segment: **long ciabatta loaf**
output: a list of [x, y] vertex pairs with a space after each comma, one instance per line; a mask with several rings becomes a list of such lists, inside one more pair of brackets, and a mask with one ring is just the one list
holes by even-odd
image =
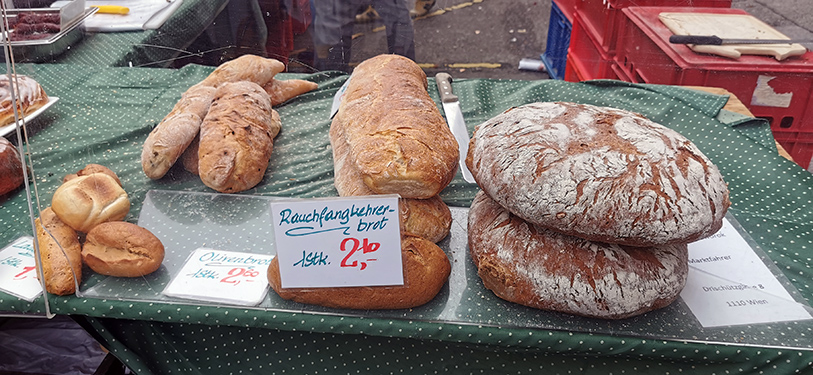
[[[422, 237], [436, 243], [440, 241], [447, 236], [450, 230], [452, 221], [451, 211], [438, 195], [427, 199], [399, 198], [399, 216], [402, 233], [408, 233]], [[334, 121], [329, 131], [329, 135], [332, 147], [334, 166], [334, 185], [341, 196], [361, 196], [374, 195], [377, 194], [364, 184], [362, 176], [349, 158], [349, 147], [343, 135], [343, 128], [340, 121]]]
[[641, 246], [691, 242], [715, 233], [719, 228], [730, 204], [728, 188], [716, 166], [690, 141], [676, 132], [632, 112], [617, 109], [570, 103], [533, 103], [508, 110], [478, 126], [471, 140], [466, 162], [480, 187], [492, 198], [514, 214], [532, 223], [564, 233], [595, 241]]
[[407, 235], [402, 236], [401, 249], [404, 272], [404, 286], [341, 287], [333, 287], [302, 289], [282, 289], [277, 256], [272, 260], [267, 271], [268, 282], [273, 290], [282, 298], [302, 303], [336, 308], [357, 309], [402, 309], [420, 306], [432, 300], [439, 292], [448, 278], [451, 271], [451, 265], [444, 251], [435, 244], [423, 238]]
[[354, 70], [334, 120], [344, 127], [344, 137], [350, 149], [350, 159], [362, 176], [364, 183], [377, 194], [399, 194], [403, 197], [424, 199], [437, 195], [453, 178], [457, 167], [458, 149], [456, 141], [427, 90], [427, 82], [425, 74], [417, 64], [406, 58], [394, 55], [379, 55], [361, 63]]
[[214, 100], [201, 126], [198, 154], [200, 178], [205, 185], [219, 192], [232, 193], [243, 191], [251, 188], [258, 184], [264, 176], [273, 150], [273, 140], [280, 131], [281, 127], [279, 115], [272, 108], [269, 97], [258, 84], [246, 81], [224, 83], [218, 87]]
[[476, 195], [469, 212], [468, 232], [470, 253], [485, 287], [491, 290], [500, 298], [534, 308], [605, 319], [618, 319], [630, 317], [667, 306], [677, 298], [685, 285], [688, 269], [688, 250], [686, 244], [680, 244], [641, 248], [599, 243], [561, 234], [529, 223], [510, 213], [481, 191]]
[[173, 109], [151, 132], [146, 139], [142, 149], [141, 161], [143, 170], [150, 179], [160, 179], [166, 174], [199, 133], [201, 124], [206, 115], [214, 97], [216, 89], [211, 86], [199, 84], [189, 88], [182, 96]]

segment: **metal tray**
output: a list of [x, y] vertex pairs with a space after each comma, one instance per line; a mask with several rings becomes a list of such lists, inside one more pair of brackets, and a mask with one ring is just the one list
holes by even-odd
[[[84, 21], [91, 15], [97, 12], [98, 8], [94, 7], [89, 7], [81, 15], [63, 27], [59, 32], [48, 38], [34, 40], [16, 41], [12, 41], [8, 42], [12, 49], [15, 62], [42, 62], [50, 60], [63, 53], [71, 46], [82, 40], [85, 34]], [[9, 17], [15, 17], [20, 13], [56, 13], [59, 9], [45, 8], [39, 8], [37, 9], [19, 9], [6, 11]], [[5, 61], [5, 54], [0, 54], [0, 61]]]

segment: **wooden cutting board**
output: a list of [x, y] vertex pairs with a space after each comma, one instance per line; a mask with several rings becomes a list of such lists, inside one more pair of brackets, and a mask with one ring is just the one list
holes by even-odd
[[[769, 25], [750, 15], [732, 14], [690, 13], [664, 12], [659, 14], [660, 21], [676, 35], [715, 35], [723, 39], [791, 39]], [[792, 56], [803, 55], [807, 50], [802, 44], [794, 44], [751, 44], [711, 45], [688, 45], [692, 50], [699, 53], [707, 53], [737, 59], [743, 54], [762, 55], [772, 56], [780, 61]]]

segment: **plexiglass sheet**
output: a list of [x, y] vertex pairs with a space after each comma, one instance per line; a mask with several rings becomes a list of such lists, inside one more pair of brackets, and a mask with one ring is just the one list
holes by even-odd
[[[484, 287], [468, 254], [466, 228], [468, 209], [452, 207], [453, 221], [451, 234], [439, 244], [450, 259], [452, 270], [448, 283], [430, 303], [413, 309], [372, 311], [340, 310], [296, 303], [281, 299], [271, 289], [259, 305], [250, 308], [280, 311], [293, 311], [314, 314], [357, 316], [452, 323], [456, 324], [549, 329], [598, 333], [658, 339], [813, 349], [813, 321], [807, 320], [779, 323], [703, 328], [681, 299], [665, 308], [628, 319], [614, 321], [587, 318], [529, 308], [499, 299]], [[223, 305], [213, 302], [191, 301], [163, 296], [162, 291], [194, 250], [203, 247], [266, 255], [275, 254], [270, 206], [273, 197], [161, 191], [149, 191], [137, 224], [148, 229], [161, 239], [166, 249], [166, 257], [159, 271], [144, 277], [131, 279], [107, 277], [82, 292], [84, 296], [111, 299], [173, 302], [196, 305]], [[766, 256], [729, 215], [730, 220], [796, 300], [801, 301], [799, 294]]]

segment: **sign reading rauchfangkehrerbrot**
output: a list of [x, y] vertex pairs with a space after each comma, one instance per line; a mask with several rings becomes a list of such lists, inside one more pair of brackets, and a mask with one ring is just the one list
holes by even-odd
[[403, 285], [403, 279], [398, 202], [397, 195], [305, 200], [275, 201], [271, 205], [282, 288], [335, 287]]

